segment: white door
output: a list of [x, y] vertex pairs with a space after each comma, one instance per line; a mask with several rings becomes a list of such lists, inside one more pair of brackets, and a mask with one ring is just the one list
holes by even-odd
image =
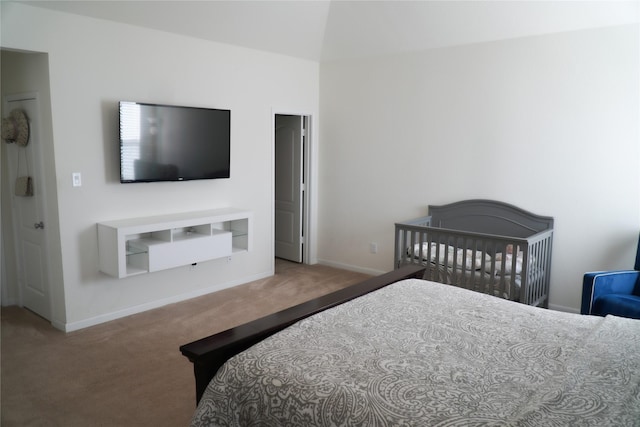
[[48, 280], [45, 227], [46, 223], [44, 216], [43, 177], [41, 157], [42, 151], [39, 128], [39, 107], [36, 93], [13, 95], [4, 97], [3, 114], [6, 118], [12, 110], [19, 109], [24, 111], [29, 121], [30, 135], [28, 143], [24, 148], [14, 144], [8, 144], [6, 152], [8, 157], [10, 188], [13, 190], [15, 181], [18, 176], [31, 175], [33, 184], [33, 196], [29, 197], [16, 196], [13, 191], [11, 197], [14, 220], [14, 233], [16, 245], [16, 256], [18, 263], [18, 279], [20, 304], [48, 320], [51, 319], [50, 293]]
[[275, 256], [296, 262], [302, 262], [303, 242], [303, 222], [302, 218], [303, 184], [303, 145], [304, 133], [303, 126], [304, 122], [302, 116], [277, 115], [275, 129]]

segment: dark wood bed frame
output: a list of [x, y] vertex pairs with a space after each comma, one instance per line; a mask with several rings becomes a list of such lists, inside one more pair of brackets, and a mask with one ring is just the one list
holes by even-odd
[[193, 363], [196, 387], [196, 402], [199, 402], [207, 386], [220, 367], [230, 358], [264, 339], [302, 319], [404, 279], [413, 278], [422, 278], [426, 267], [419, 265], [408, 265], [391, 272], [371, 278], [359, 283], [267, 316], [181, 346], [179, 351]]

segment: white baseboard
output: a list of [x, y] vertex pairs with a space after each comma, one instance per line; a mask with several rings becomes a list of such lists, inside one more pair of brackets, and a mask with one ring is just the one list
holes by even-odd
[[572, 313], [576, 314], [580, 314], [580, 310], [571, 307], [561, 306], [562, 305], [549, 304], [549, 309], [557, 311]]
[[[71, 330], [67, 331], [66, 328], [66, 323], [53, 320], [52, 319], [51, 324], [52, 326], [57, 329], [64, 332], [71, 332]], [[82, 328], [76, 328], [78, 329], [73, 329], [75, 330], [80, 329]]]
[[341, 269], [360, 273], [367, 274], [375, 276], [387, 273], [387, 271], [380, 270], [367, 268], [345, 264], [339, 263], [332, 261], [319, 259], [318, 262], [319, 264]]
[[269, 277], [274, 274], [269, 271], [222, 284], [221, 284], [158, 300], [112, 312], [75, 322], [64, 323], [56, 322], [51, 322], [54, 327], [65, 332], [71, 332], [135, 314], [162, 307], [166, 305], [184, 301], [194, 298], [239, 285]]
[[19, 304], [16, 298], [8, 298], [2, 300], [2, 307], [14, 306], [19, 305]]

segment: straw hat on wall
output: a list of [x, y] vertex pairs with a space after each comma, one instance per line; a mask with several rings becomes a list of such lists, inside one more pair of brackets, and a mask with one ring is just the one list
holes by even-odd
[[12, 143], [14, 142], [18, 145], [23, 147], [27, 145], [29, 140], [29, 125], [28, 120], [23, 110], [14, 109], [7, 118], [2, 118], [1, 129], [1, 135], [3, 140], [8, 143]]

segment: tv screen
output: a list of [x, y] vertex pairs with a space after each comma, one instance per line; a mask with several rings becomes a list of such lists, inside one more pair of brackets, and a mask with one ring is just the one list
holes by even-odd
[[120, 141], [120, 181], [124, 183], [229, 178], [230, 174], [230, 110], [163, 105], [121, 101], [119, 105]]

